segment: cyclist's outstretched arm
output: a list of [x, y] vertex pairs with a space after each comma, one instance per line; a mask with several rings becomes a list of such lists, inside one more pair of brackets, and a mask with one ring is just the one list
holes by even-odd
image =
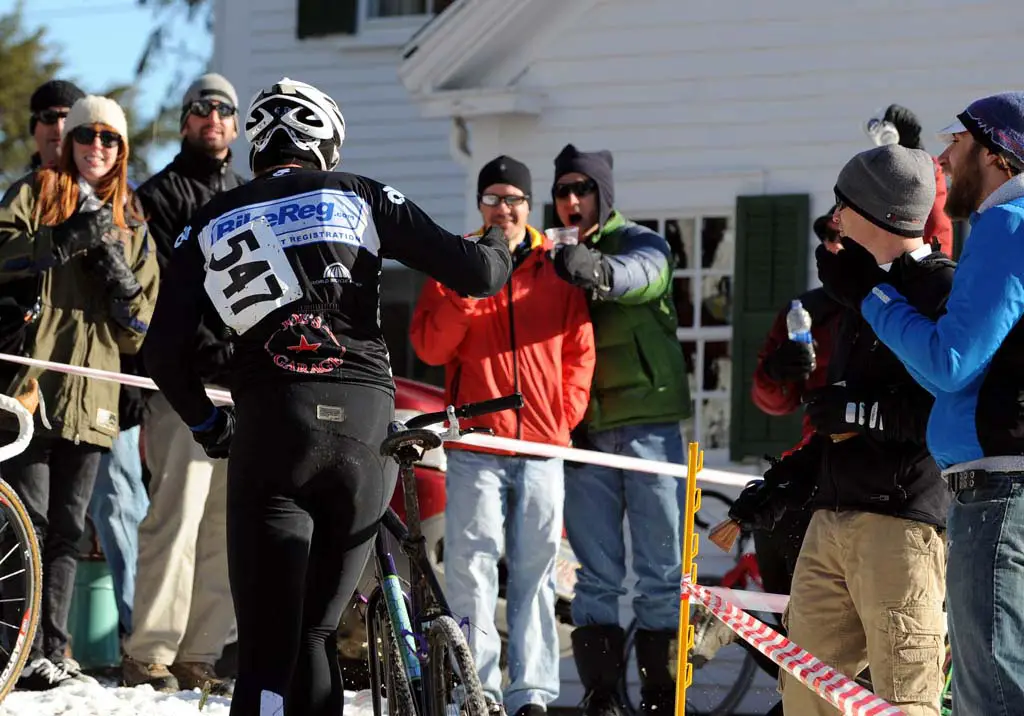
[[203, 383], [193, 363], [195, 340], [208, 299], [204, 286], [204, 260], [194, 231], [188, 225], [182, 235], [186, 239], [177, 241], [161, 285], [153, 318], [142, 351], [146, 369], [173, 408], [191, 428], [199, 428], [215, 414], [214, 406], [206, 394]]
[[364, 197], [371, 206], [380, 244], [380, 257], [394, 259], [414, 269], [424, 272], [446, 287], [466, 296], [487, 297], [496, 294], [508, 280], [512, 269], [512, 262], [506, 239], [500, 229], [492, 229], [478, 240], [470, 240], [446, 230], [434, 222], [425, 212], [395, 189], [363, 176], [361, 189]]

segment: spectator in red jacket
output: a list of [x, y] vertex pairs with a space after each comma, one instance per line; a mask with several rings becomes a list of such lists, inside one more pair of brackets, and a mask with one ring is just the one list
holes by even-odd
[[[750, 397], [756, 406], [769, 415], [778, 416], [790, 414], [800, 407], [804, 392], [825, 386], [828, 364], [832, 350], [832, 336], [841, 307], [820, 288], [815, 288], [798, 297], [812, 317], [813, 349], [806, 344], [789, 340], [786, 319], [789, 308], [789, 302], [779, 311], [760, 352]], [[815, 233], [824, 246], [833, 252], [840, 250], [838, 227], [831, 210], [817, 219], [813, 226]], [[805, 416], [803, 423], [803, 436], [806, 440], [815, 432]]]
[[[527, 167], [509, 156], [499, 156], [483, 167], [478, 178], [478, 205], [485, 227], [502, 227], [513, 255], [514, 271], [505, 291], [485, 300], [463, 298], [429, 279], [424, 286], [412, 320], [411, 341], [418, 356], [428, 364], [446, 366], [446, 400], [453, 404], [483, 400], [520, 391], [526, 400], [523, 408], [490, 415], [465, 423], [491, 428], [495, 435], [567, 446], [571, 430], [582, 420], [588, 404], [595, 362], [594, 338], [584, 292], [557, 277], [549, 253], [551, 246], [543, 234], [528, 225], [532, 179]], [[562, 460], [463, 450], [455, 443], [448, 452], [445, 551], [445, 573], [451, 609], [471, 622], [470, 647], [488, 698], [516, 716], [539, 716], [559, 693], [559, 653], [555, 611], [554, 565], [563, 525], [564, 477]], [[502, 694], [501, 643], [494, 621], [498, 594], [498, 561], [504, 552], [508, 565], [509, 685]]]

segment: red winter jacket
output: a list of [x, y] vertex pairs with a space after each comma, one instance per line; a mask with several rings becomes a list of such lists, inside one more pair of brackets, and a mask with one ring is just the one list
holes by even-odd
[[[816, 288], [798, 297], [812, 317], [812, 335], [815, 341], [816, 367], [807, 380], [778, 382], [766, 376], [763, 366], [765, 357], [779, 348], [788, 338], [786, 316], [789, 310], [789, 302], [778, 314], [759, 353], [757, 366], [755, 370], [751, 394], [754, 404], [765, 413], [776, 416], [787, 415], [800, 408], [801, 398], [805, 392], [822, 387], [826, 384], [829, 361], [833, 350], [834, 338], [842, 312], [841, 307], [826, 294], [822, 288]], [[795, 450], [815, 433], [806, 416], [803, 421], [803, 436]]]
[[[582, 419], [588, 405], [596, 355], [593, 331], [584, 292], [557, 277], [547, 252], [551, 247], [543, 234], [528, 226], [532, 251], [514, 270], [509, 283], [503, 291], [488, 299], [464, 299], [429, 278], [424, 286], [412, 319], [411, 341], [416, 354], [429, 365], [445, 365], [446, 402], [456, 405], [512, 394], [517, 384], [526, 404], [518, 411], [508, 410], [463, 422], [467, 426], [490, 427], [496, 436], [560, 445], [569, 445], [571, 431]], [[509, 308], [510, 291], [513, 299]]]
[[947, 188], [944, 173], [937, 160], [933, 158], [936, 175], [936, 196], [931, 213], [926, 221], [924, 238], [927, 243], [938, 243], [940, 251], [948, 257], [953, 258], [953, 231], [951, 219], [947, 216], [944, 210], [947, 194]]

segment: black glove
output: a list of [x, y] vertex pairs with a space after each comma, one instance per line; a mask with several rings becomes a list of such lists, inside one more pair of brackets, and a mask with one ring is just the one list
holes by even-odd
[[824, 435], [837, 435], [854, 432], [862, 433], [869, 432], [881, 440], [885, 440], [885, 428], [882, 417], [882, 405], [880, 401], [868, 398], [842, 385], [832, 385], [806, 393], [803, 398], [806, 405], [805, 411], [809, 421], [817, 433]]
[[208, 429], [201, 431], [193, 431], [193, 438], [201, 445], [210, 459], [228, 459], [235, 421], [235, 411], [233, 406], [217, 406], [217, 415], [213, 425]]
[[125, 300], [133, 298], [142, 290], [125, 256], [123, 242], [116, 240], [112, 243], [106, 242], [85, 252], [81, 259], [86, 271], [103, 283], [112, 299], [117, 300]]
[[859, 312], [861, 303], [874, 287], [888, 280], [888, 273], [879, 267], [875, 258], [862, 246], [851, 239], [843, 236], [842, 241], [843, 250], [834, 254], [828, 251], [823, 245], [819, 245], [815, 253], [819, 277], [827, 294], [839, 303]]
[[90, 212], [78, 211], [65, 221], [51, 228], [51, 240], [57, 263], [65, 263], [73, 257], [99, 246], [113, 238], [116, 227], [114, 223], [112, 210], [109, 204], [104, 204], [99, 210]]
[[899, 135], [899, 144], [905, 147], [913, 149], [925, 149], [920, 138], [922, 127], [916, 115], [910, 110], [898, 104], [892, 104], [886, 110], [883, 120], [892, 123]]
[[756, 531], [771, 532], [784, 515], [786, 508], [786, 495], [779, 487], [770, 485], [764, 480], [756, 480], [749, 483], [736, 499], [729, 511], [729, 517], [745, 531]]
[[805, 380], [810, 376], [816, 366], [814, 350], [811, 344], [791, 340], [787, 340], [763, 359], [762, 365], [765, 375], [772, 380], [778, 382], [800, 381]]
[[563, 246], [556, 251], [554, 259], [554, 267], [557, 275], [567, 282], [585, 289], [605, 293], [611, 290], [611, 271], [603, 259], [603, 255], [598, 251], [582, 244]]

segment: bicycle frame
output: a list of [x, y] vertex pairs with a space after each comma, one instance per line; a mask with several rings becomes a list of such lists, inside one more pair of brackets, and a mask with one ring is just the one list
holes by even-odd
[[[522, 406], [522, 395], [515, 395], [456, 408], [450, 405], [444, 413], [428, 413], [410, 419], [406, 425], [396, 422], [389, 425], [389, 434], [381, 447], [381, 452], [395, 459], [399, 467], [399, 478], [402, 482], [407, 524], [389, 507], [383, 518], [375, 540], [375, 556], [378, 584], [369, 601], [367, 611], [367, 634], [371, 649], [371, 680], [375, 686], [380, 684], [378, 665], [373, 657], [379, 636], [374, 621], [380, 602], [384, 602], [391, 628], [397, 639], [401, 659], [418, 713], [429, 716], [438, 700], [434, 690], [440, 687], [432, 678], [424, 678], [423, 667], [428, 656], [421, 643], [434, 621], [442, 617], [453, 618], [451, 611], [429, 559], [425, 537], [422, 532], [416, 479], [414, 465], [426, 450], [440, 446], [445, 439], [456, 440], [465, 432], [460, 429], [458, 419]], [[388, 552], [383, 537], [384, 529], [396, 538], [410, 565], [410, 592], [407, 598], [403, 592], [392, 555]], [[448, 420], [449, 428], [441, 435], [421, 427]], [[379, 709], [379, 701], [374, 700], [375, 716]]]

